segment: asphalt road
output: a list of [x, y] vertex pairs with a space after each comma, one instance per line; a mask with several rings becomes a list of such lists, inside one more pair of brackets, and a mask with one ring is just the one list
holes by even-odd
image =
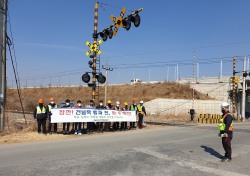
[[16, 175], [20, 176], [35, 175], [62, 175], [111, 176], [158, 175], [195, 176], [226, 175], [237, 176], [250, 175], [250, 123], [245, 124], [234, 124], [235, 132], [232, 142], [233, 152], [233, 160], [229, 163], [222, 163], [219, 158], [224, 152], [221, 143], [221, 138], [217, 137], [217, 129], [215, 126], [183, 127], [176, 126], [151, 129], [146, 129], [123, 132], [110, 133], [99, 135], [85, 136], [77, 138], [57, 141], [51, 141], [21, 144], [5, 145], [0, 146], [0, 176]]

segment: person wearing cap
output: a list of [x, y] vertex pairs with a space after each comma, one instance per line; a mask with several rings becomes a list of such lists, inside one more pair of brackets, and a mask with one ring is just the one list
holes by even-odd
[[146, 116], [146, 111], [144, 106], [143, 105], [143, 101], [141, 100], [139, 105], [137, 106], [138, 116], [139, 117], [138, 124], [139, 129], [142, 129], [143, 127], [143, 118], [145, 114]]
[[[54, 101], [54, 97], [51, 97], [50, 100], [50, 102], [48, 106], [48, 120], [49, 120], [48, 124], [49, 122], [48, 127], [48, 133], [51, 134], [52, 134], [51, 129], [52, 125], [51, 121], [51, 117], [52, 113], [51, 115], [51, 109], [57, 108], [57, 106], [55, 102]], [[53, 133], [56, 134], [57, 134], [57, 123], [53, 123], [54, 129]]]
[[[82, 123], [83, 123], [83, 128], [84, 126], [84, 122], [80, 122], [76, 122], [74, 123], [75, 127], [75, 131], [74, 135], [82, 135]], [[74, 108], [83, 108], [83, 106], [81, 100], [79, 100], [78, 99], [77, 104]]]
[[43, 99], [39, 99], [38, 102], [39, 103], [37, 107], [35, 109], [33, 115], [34, 119], [37, 119], [38, 128], [38, 132], [40, 135], [41, 131], [41, 127], [42, 125], [43, 133], [45, 136], [46, 134], [46, 120], [48, 116], [48, 109], [44, 106], [44, 102]]
[[[69, 136], [70, 123], [68, 122], [66, 123], [65, 121], [63, 124], [63, 133], [64, 135], [68, 134]], [[67, 99], [65, 101], [65, 105], [61, 108], [71, 108], [70, 105], [70, 101], [71, 100]], [[67, 127], [67, 131], [66, 129]]]
[[[103, 132], [103, 122], [97, 122], [97, 127], [98, 133]], [[96, 108], [97, 109], [105, 109], [107, 108], [103, 105], [103, 101], [101, 100], [100, 99], [99, 104]]]
[[[134, 99], [132, 102], [132, 105], [130, 105], [129, 110], [132, 111], [136, 111], [136, 116], [137, 114], [137, 105]], [[130, 122], [130, 126], [129, 129], [137, 128], [135, 126], [135, 122]]]
[[[87, 134], [89, 134], [93, 133], [94, 126], [94, 122], [87, 122]], [[89, 103], [90, 104], [86, 106], [86, 108], [93, 109], [95, 109], [95, 104], [94, 100], [90, 100]]]
[[[125, 130], [123, 131], [127, 130], [127, 122], [121, 122], [121, 130]], [[123, 106], [122, 110], [125, 111], [129, 110], [128, 103], [126, 102], [124, 102], [124, 108]]]
[[233, 117], [229, 114], [229, 104], [226, 102], [222, 102], [221, 107], [221, 112], [223, 113], [222, 117], [219, 122], [219, 126], [220, 134], [222, 138], [222, 144], [225, 151], [225, 155], [223, 156], [221, 161], [224, 162], [230, 162], [232, 158], [232, 154], [231, 141], [233, 137], [233, 129], [232, 125], [233, 121]]
[[[111, 122], [105, 122], [104, 126], [104, 130], [108, 132], [110, 131]], [[113, 109], [113, 105], [110, 103], [112, 103], [111, 100], [108, 100], [107, 102], [106, 109], [111, 110]]]
[[[113, 122], [112, 130], [113, 128], [112, 132], [113, 130], [113, 132], [118, 130], [119, 128], [119, 122]], [[116, 103], [116, 107], [115, 105], [114, 110], [121, 110], [120, 106], [120, 102], [118, 100]]]

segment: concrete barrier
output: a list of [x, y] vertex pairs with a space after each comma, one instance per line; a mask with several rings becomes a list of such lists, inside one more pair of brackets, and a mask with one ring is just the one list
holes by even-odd
[[[192, 108], [193, 102], [192, 100], [182, 99], [166, 99], [158, 98], [145, 103], [144, 105], [148, 114], [163, 115], [173, 115], [178, 116], [184, 114], [188, 114], [191, 108]], [[221, 108], [220, 110], [221, 102], [222, 101], [216, 100], [195, 100], [194, 103], [194, 107], [196, 114], [221, 114]]]

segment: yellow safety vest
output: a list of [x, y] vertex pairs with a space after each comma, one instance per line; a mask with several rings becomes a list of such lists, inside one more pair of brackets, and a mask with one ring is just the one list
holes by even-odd
[[[218, 127], [219, 131], [224, 131], [226, 127], [226, 123], [225, 125], [224, 120], [228, 114], [229, 113], [225, 114], [221, 119], [220, 117]], [[234, 122], [232, 122], [229, 128], [229, 131], [233, 131], [232, 123]]]
[[49, 112], [50, 111], [52, 110], [50, 109], [57, 108], [57, 105], [54, 106], [56, 107], [52, 107], [51, 105], [48, 105]]
[[45, 114], [46, 113], [46, 109], [43, 105], [42, 111], [41, 109], [38, 105], [37, 108], [37, 114]]
[[144, 112], [142, 110], [143, 106], [138, 105], [137, 108], [138, 112], [142, 114], [144, 114]]

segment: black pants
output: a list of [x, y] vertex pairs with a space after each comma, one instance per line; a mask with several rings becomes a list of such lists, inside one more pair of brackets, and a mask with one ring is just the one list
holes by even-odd
[[57, 132], [57, 123], [52, 123], [51, 122], [51, 117], [49, 117], [49, 120], [48, 131], [50, 134], [52, 125], [53, 124], [54, 128], [54, 132]]
[[113, 131], [117, 131], [119, 128], [119, 122], [113, 122]]
[[37, 119], [38, 127], [38, 133], [41, 133], [41, 125], [43, 129], [43, 133], [46, 134], [46, 119]]
[[103, 131], [103, 122], [97, 122], [97, 127], [99, 132], [102, 131]]
[[130, 128], [135, 128], [135, 122], [130, 122]]
[[74, 124], [75, 126], [75, 130], [74, 128], [75, 132], [79, 131], [77, 132], [81, 132], [81, 130], [82, 122], [75, 122]]
[[121, 130], [126, 130], [127, 128], [127, 122], [121, 122]]
[[93, 132], [94, 124], [94, 122], [87, 122], [87, 132]]
[[110, 131], [111, 122], [105, 122], [104, 128], [106, 131]]
[[65, 128], [67, 124], [67, 130], [69, 133], [70, 123], [63, 123], [63, 131], [65, 131]]
[[143, 114], [139, 113], [139, 119], [138, 124], [139, 128], [140, 128], [144, 127], [142, 126], [143, 120]]
[[226, 157], [230, 159], [231, 159], [232, 151], [231, 146], [231, 142], [232, 138], [230, 137], [222, 137], [222, 144], [225, 151], [225, 157]]

